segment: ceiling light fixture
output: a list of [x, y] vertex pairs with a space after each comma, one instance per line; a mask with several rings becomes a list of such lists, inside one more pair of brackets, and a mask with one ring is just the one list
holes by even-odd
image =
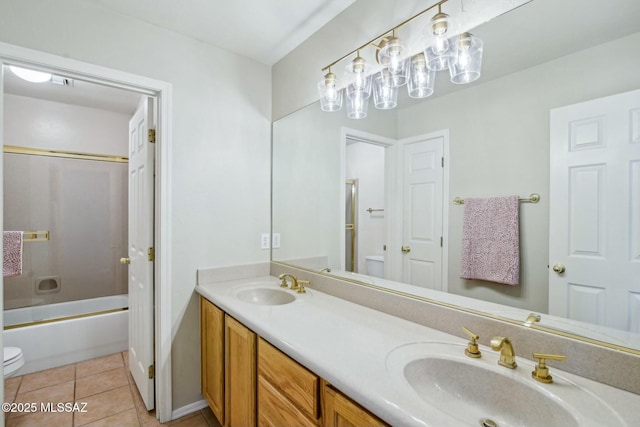
[[46, 82], [51, 80], [52, 75], [49, 73], [37, 71], [16, 66], [9, 66], [10, 70], [17, 76], [22, 79], [29, 82], [35, 83], [39, 83]]
[[[390, 109], [397, 106], [398, 88], [406, 84], [409, 96], [415, 98], [424, 98], [434, 94], [435, 72], [449, 69], [451, 82], [455, 84], [471, 83], [480, 77], [483, 48], [482, 41], [469, 33], [463, 33], [458, 36], [452, 35], [450, 16], [442, 12], [442, 6], [449, 0], [442, 0], [437, 3], [409, 18], [396, 26], [336, 60], [322, 69], [325, 74], [324, 79], [318, 83], [322, 111], [336, 111], [341, 109], [343, 97], [341, 91], [345, 91], [348, 117], [358, 119], [366, 117], [373, 82], [374, 105], [379, 109]], [[406, 46], [396, 34], [398, 30], [436, 7], [438, 11], [431, 19], [424, 34], [429, 43], [420, 53], [408, 52]], [[345, 80], [341, 86], [330, 68], [354, 54], [357, 56], [346, 65]], [[364, 58], [360, 56], [360, 51], [372, 45], [376, 50], [374, 59], [384, 68], [376, 67], [370, 69]], [[371, 71], [376, 72], [374, 77], [370, 76]]]

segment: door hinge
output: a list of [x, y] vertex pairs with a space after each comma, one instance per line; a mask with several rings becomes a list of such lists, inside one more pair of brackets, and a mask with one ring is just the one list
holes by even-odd
[[148, 367], [148, 377], [149, 379], [153, 379], [155, 376], [155, 365], [153, 364]]
[[444, 168], [444, 157], [441, 157], [441, 167]]
[[149, 247], [148, 252], [148, 260], [152, 262], [155, 260], [155, 252], [154, 247]]
[[440, 239], [440, 246], [443, 247], [443, 236], [441, 236]]
[[155, 143], [156, 141], [156, 130], [154, 129], [148, 129], [148, 142], [151, 143]]

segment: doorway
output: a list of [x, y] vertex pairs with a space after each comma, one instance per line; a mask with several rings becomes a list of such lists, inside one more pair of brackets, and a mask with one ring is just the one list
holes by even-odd
[[[169, 113], [171, 105], [169, 97], [171, 84], [56, 56], [0, 43], [0, 64], [3, 70], [3, 79], [5, 66], [11, 65], [51, 72], [72, 79], [93, 83], [105, 87], [110, 87], [134, 92], [142, 96], [152, 96], [157, 100], [158, 112], [155, 125], [156, 131], [156, 159], [155, 216], [153, 233], [155, 237], [155, 261], [153, 269], [156, 291], [150, 306], [159, 308], [153, 313], [155, 332], [152, 338], [155, 342], [155, 358], [156, 413], [161, 422], [170, 421], [172, 413], [171, 385], [171, 307], [170, 300], [171, 290], [167, 279], [170, 275], [170, 267], [167, 261], [171, 258], [169, 245], [170, 237], [169, 219], [170, 215], [170, 194], [169, 189], [170, 167], [168, 156], [171, 142]], [[0, 88], [0, 95], [4, 105], [4, 89], [3, 84]]]

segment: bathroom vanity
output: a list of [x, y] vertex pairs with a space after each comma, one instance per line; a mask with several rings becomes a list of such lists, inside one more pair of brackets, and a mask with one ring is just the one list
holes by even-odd
[[[640, 396], [563, 371], [551, 362], [552, 383], [544, 384], [532, 378], [536, 362], [516, 355], [517, 368], [509, 369], [499, 365], [499, 353], [484, 345], [479, 345], [480, 358], [467, 357], [468, 340], [344, 300], [314, 289], [312, 283], [303, 294], [281, 286], [277, 277], [266, 275], [234, 280], [202, 281], [200, 276], [196, 291], [201, 295], [202, 379], [203, 395], [223, 425], [291, 425], [330, 426], [337, 425], [468, 426], [485, 422], [504, 427], [515, 424], [557, 426], [631, 426], [640, 418]], [[514, 348], [525, 345], [514, 338]], [[466, 324], [458, 326], [473, 330], [475, 325]]]

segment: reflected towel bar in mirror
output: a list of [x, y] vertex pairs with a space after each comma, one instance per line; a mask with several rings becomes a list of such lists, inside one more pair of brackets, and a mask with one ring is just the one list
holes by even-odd
[[49, 231], [24, 231], [23, 234], [23, 242], [35, 242], [46, 241], [50, 240], [50, 235]]
[[[536, 193], [532, 193], [528, 198], [519, 198], [519, 201], [521, 202], [538, 203], [540, 199], [540, 195]], [[454, 204], [460, 205], [464, 204], [464, 199], [463, 199], [459, 197], [455, 197], [453, 201]]]
[[366, 211], [370, 213], [375, 212], [382, 212], [385, 210], [380, 208], [381, 209], [368, 208]]

